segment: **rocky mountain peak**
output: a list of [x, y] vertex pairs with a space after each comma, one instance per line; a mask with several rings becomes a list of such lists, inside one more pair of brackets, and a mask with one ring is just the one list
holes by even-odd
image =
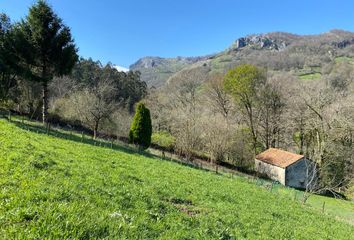
[[271, 34], [264, 34], [248, 35], [248, 36], [237, 39], [231, 47], [232, 50], [236, 51], [241, 49], [247, 47], [254, 49], [262, 49], [275, 50], [280, 51], [284, 49], [291, 43], [291, 39], [288, 39], [289, 37], [282, 36], [284, 37], [275, 36], [275, 33]]
[[162, 63], [163, 59], [163, 58], [158, 57], [154, 57], [148, 56], [150, 57], [144, 57], [140, 59], [136, 62], [130, 66], [130, 69], [134, 69], [139, 67], [140, 68], [151, 68]]

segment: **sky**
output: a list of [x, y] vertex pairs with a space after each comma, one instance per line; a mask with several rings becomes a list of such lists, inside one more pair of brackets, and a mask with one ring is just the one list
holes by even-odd
[[[127, 67], [142, 57], [147, 56], [173, 57], [180, 56], [200, 56], [215, 53], [223, 50], [228, 47], [238, 38], [249, 34], [282, 31], [300, 34], [316, 34], [326, 32], [332, 29], [339, 29], [354, 31], [354, 0], [255, 0], [251, 1], [243, 0], [88, 0], [47, 0], [54, 10], [71, 29], [74, 38], [79, 50], [79, 55], [86, 58], [90, 57], [103, 63], [111, 62], [120, 66]], [[6, 13], [13, 21], [17, 21], [26, 16], [30, 6], [36, 2], [35, 0], [0, 0], [0, 11]]]

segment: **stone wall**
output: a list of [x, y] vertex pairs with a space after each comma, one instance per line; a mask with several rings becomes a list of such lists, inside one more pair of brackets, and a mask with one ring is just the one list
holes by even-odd
[[309, 165], [309, 160], [303, 159], [302, 159], [287, 167], [286, 170], [286, 174], [285, 185], [296, 188], [302, 188], [302, 189], [306, 188], [307, 173], [307, 169], [310, 164]]
[[255, 170], [260, 173], [267, 175], [268, 177], [272, 179], [280, 182], [281, 184], [285, 185], [285, 169], [269, 164], [259, 160], [255, 159]]

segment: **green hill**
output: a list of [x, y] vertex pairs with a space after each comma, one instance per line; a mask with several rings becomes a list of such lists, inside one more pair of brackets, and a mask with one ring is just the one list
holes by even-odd
[[[166, 85], [166, 83], [173, 81], [181, 81], [184, 77], [183, 73], [187, 71], [191, 71], [201, 75], [206, 80], [211, 75], [217, 73], [225, 73], [227, 70], [243, 63], [248, 63], [265, 68], [270, 71], [276, 71], [284, 73], [290, 73], [295, 77], [299, 77], [304, 80], [309, 80], [318, 79], [327, 74], [329, 66], [334, 67], [337, 62], [347, 62], [352, 63], [353, 56], [354, 32], [339, 30], [332, 30], [325, 33], [313, 35], [299, 35], [283, 32], [276, 32], [261, 34], [255, 34], [242, 37], [236, 40], [231, 46], [220, 52], [203, 57], [185, 58], [171, 58], [149, 57], [142, 58], [130, 66], [130, 70], [141, 71], [141, 79], [146, 82], [149, 87], [153, 86], [158, 88]], [[316, 68], [316, 70], [307, 74], [301, 73], [308, 68]]]
[[354, 234], [354, 227], [301, 205], [287, 197], [278, 196], [240, 177], [234, 178], [188, 167], [171, 162], [163, 161], [156, 157], [139, 154], [127, 148], [117, 147], [113, 149], [94, 146], [80, 142], [80, 138], [73, 136], [71, 141], [39, 133], [33, 128], [28, 129], [20, 123], [10, 123], [0, 119], [0, 239], [181, 239], [347, 239]]

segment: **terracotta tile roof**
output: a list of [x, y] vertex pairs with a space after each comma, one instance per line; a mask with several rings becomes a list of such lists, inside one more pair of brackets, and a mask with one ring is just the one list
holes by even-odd
[[256, 159], [279, 167], [284, 168], [285, 168], [290, 165], [303, 158], [304, 156], [289, 152], [279, 149], [273, 148], [271, 148], [261, 153], [256, 156]]

